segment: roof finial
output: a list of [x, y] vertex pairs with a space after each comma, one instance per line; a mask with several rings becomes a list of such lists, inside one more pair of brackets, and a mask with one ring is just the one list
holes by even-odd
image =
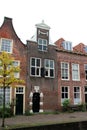
[[42, 20], [42, 23], [44, 23], [44, 20]]

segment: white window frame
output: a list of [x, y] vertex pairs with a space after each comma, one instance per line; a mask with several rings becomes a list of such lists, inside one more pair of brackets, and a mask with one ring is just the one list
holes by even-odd
[[[75, 63], [72, 63], [72, 80], [75, 81], [80, 81], [80, 73], [79, 64]], [[77, 65], [78, 66], [77, 69], [73, 68], [73, 65]], [[77, 75], [78, 78], [76, 78]], [[75, 74], [76, 72], [76, 76]]]
[[[47, 41], [46, 39], [38, 38], [38, 50], [41, 51], [47, 51]], [[42, 40], [42, 43], [39, 42], [39, 40]], [[39, 46], [42, 46], [42, 49], [39, 48]], [[44, 40], [46, 43], [46, 44], [44, 44]], [[43, 48], [46, 47], [46, 49]]]
[[[23, 94], [23, 115], [25, 112], [25, 86], [21, 85], [18, 85], [15, 89], [14, 97], [16, 98], [16, 94]], [[15, 91], [18, 89], [22, 88], [24, 88], [22, 90], [24, 91], [17, 91], [19, 92]], [[14, 116], [16, 111], [16, 106], [14, 106]]]
[[[30, 58], [30, 76], [39, 77], [41, 77], [41, 58], [31, 57]], [[32, 75], [31, 67], [32, 69], [32, 67], [35, 68], [35, 75]], [[36, 64], [36, 60], [39, 59], [40, 61], [40, 66], [37, 66]], [[32, 65], [32, 59], [35, 59], [35, 66]], [[39, 69], [39, 75], [37, 75], [37, 69]]]
[[[74, 86], [73, 89], [73, 94], [78, 94], [79, 94], [79, 98], [75, 98], [75, 95], [73, 96], [74, 98], [74, 104], [81, 104], [81, 87], [77, 86]], [[79, 88], [79, 91], [75, 92], [74, 89], [75, 88]]]
[[65, 50], [72, 51], [72, 42], [68, 41], [63, 41], [62, 44]]
[[[62, 104], [64, 101], [64, 100], [69, 99], [69, 90], [69, 86], [62, 86], [61, 89], [61, 106]], [[68, 98], [65, 98], [66, 94], [68, 94]], [[64, 87], [64, 92], [62, 92], [62, 88]], [[68, 90], [66, 93], [65, 88], [67, 88]], [[64, 98], [62, 98], [62, 94], [64, 94]]]
[[87, 86], [84, 86], [84, 93], [87, 94]]
[[84, 68], [85, 74], [85, 79], [87, 82], [87, 77], [86, 79], [87, 76], [87, 72], [86, 74], [87, 70], [87, 64], [84, 64]]
[[[0, 46], [0, 50], [1, 52], [6, 51], [8, 53], [12, 53], [13, 45], [13, 40], [12, 39], [2, 38], [0, 40], [1, 45]], [[1, 50], [2, 48], [2, 41], [4, 40], [11, 41], [10, 44], [10, 51], [7, 51], [7, 49]], [[4, 47], [5, 49], [5, 46]]]
[[[44, 63], [45, 73], [45, 77], [54, 78], [55, 76], [55, 69], [54, 60], [46, 59], [44, 59]], [[50, 75], [50, 71], [53, 70], [53, 76]], [[48, 66], [46, 66], [46, 61], [48, 61]], [[53, 67], [51, 67], [51, 62], [53, 62]], [[46, 71], [48, 74], [49, 75], [46, 75]]]
[[18, 87], [17, 85], [15, 92], [16, 90], [16, 94], [24, 94], [24, 87], [22, 86]]
[[[6, 106], [9, 107], [10, 103], [11, 103], [11, 92], [12, 92], [12, 90], [11, 87], [6, 87], [6, 89], [5, 89], [5, 101], [7, 100], [8, 94], [7, 94], [7, 88], [9, 88], [10, 89], [10, 92], [9, 93], [10, 95], [9, 95], [9, 102], [5, 102]], [[1, 93], [3, 94], [3, 87], [0, 87], [0, 95], [1, 95]], [[2, 107], [2, 105], [0, 107]], [[4, 102], [2, 101], [2, 102]], [[1, 91], [2, 91], [2, 92]]]
[[[16, 78], [20, 78], [20, 72], [14, 72], [14, 77]], [[12, 62], [17, 62], [19, 64], [13, 67], [18, 67], [19, 66], [20, 68], [20, 61], [19, 60], [15, 60]]]
[[[68, 62], [61, 62], [61, 79], [64, 80], [69, 80], [69, 64]], [[68, 66], [66, 69], [65, 67], [66, 66], [62, 67], [62, 64], [67, 64]], [[63, 76], [63, 75], [67, 75], [68, 78], [64, 78], [66, 77], [62, 78]], [[64, 69], [64, 74], [63, 72]], [[67, 69], [67, 74], [66, 72]]]

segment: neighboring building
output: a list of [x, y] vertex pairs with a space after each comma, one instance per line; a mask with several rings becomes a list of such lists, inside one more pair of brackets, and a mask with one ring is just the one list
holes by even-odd
[[[11, 54], [14, 58], [14, 65], [16, 66], [20, 66], [21, 70], [21, 72], [19, 73], [15, 73], [15, 76], [18, 78], [22, 79], [26, 81], [26, 57], [26, 52], [25, 54], [26, 47], [21, 41], [18, 37], [15, 31], [12, 23], [12, 19], [10, 18], [5, 17], [4, 20], [4, 21], [1, 27], [0, 28], [0, 52], [5, 51]], [[26, 82], [25, 83], [25, 84], [21, 85], [20, 83], [17, 87], [18, 88], [13, 88], [15, 89], [8, 87], [6, 89], [6, 93], [5, 91], [6, 99], [6, 106], [8, 103], [12, 103], [14, 101], [16, 102], [16, 106], [14, 108], [14, 114], [21, 114], [25, 113], [25, 108], [26, 102], [25, 98], [26, 84]], [[4, 94], [3, 93], [3, 89], [1, 87], [0, 89], [0, 95]]]
[[44, 21], [41, 22], [43, 23], [37, 24], [36, 25], [36, 35], [32, 37], [33, 38], [29, 41], [27, 41], [27, 52], [28, 52], [27, 56], [28, 69], [27, 67], [28, 72], [27, 81], [27, 85], [29, 101], [29, 106], [30, 112], [42, 112], [48, 110], [56, 110], [58, 105], [58, 90], [57, 86], [58, 86], [57, 72], [58, 72], [57, 68], [57, 64], [56, 59], [57, 59], [56, 50], [56, 46], [50, 44], [50, 40], [49, 35], [50, 27], [44, 23]]
[[[73, 104], [78, 104], [87, 103], [87, 53], [86, 46], [82, 43], [79, 44], [72, 49], [72, 48], [68, 50], [68, 46], [66, 50], [66, 48], [64, 48], [64, 42], [66, 45], [66, 40], [65, 43], [63, 38], [62, 40], [62, 38], [55, 42], [55, 43], [57, 47], [56, 52], [57, 50], [57, 55], [58, 71], [58, 108], [61, 109], [62, 103], [65, 99], [70, 99], [70, 103]], [[70, 44], [67, 45], [71, 45], [71, 41]]]

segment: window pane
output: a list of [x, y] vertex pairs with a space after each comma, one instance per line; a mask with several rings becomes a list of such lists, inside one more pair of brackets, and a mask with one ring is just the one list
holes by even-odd
[[61, 63], [61, 75], [62, 79], [69, 79], [69, 72], [68, 65], [70, 64], [66, 63]]
[[85, 70], [87, 70], [87, 64], [85, 64]]
[[54, 75], [54, 61], [53, 60], [45, 59], [45, 67], [46, 75], [44, 76], [48, 77], [52, 77], [53, 79]]
[[37, 59], [37, 61], [36, 66], [40, 66], [40, 59]]
[[62, 92], [64, 92], [64, 87], [62, 87]]
[[74, 92], [76, 92], [76, 87], [74, 87]]
[[47, 50], [47, 46], [43, 46], [43, 49], [44, 51]]
[[68, 93], [65, 93], [65, 98], [68, 98]]
[[38, 49], [41, 50], [42, 50], [42, 45], [38, 45]]
[[64, 99], [68, 99], [68, 87], [62, 87], [61, 90], [61, 94], [62, 98], [61, 96], [61, 102], [65, 101], [64, 100]]
[[47, 43], [45, 39], [43, 39], [43, 45], [46, 45]]
[[46, 51], [47, 49], [47, 41], [48, 40], [44, 39], [39, 38], [38, 41], [38, 49], [41, 51]]
[[32, 58], [31, 63], [32, 66], [35, 66], [35, 60], [36, 59]]
[[64, 93], [62, 93], [62, 98], [64, 98]]
[[18, 65], [18, 61], [13, 61], [13, 64], [16, 68]]
[[16, 87], [16, 93], [23, 93], [23, 87]]
[[68, 68], [68, 64], [66, 62], [64, 65], [64, 68]]
[[49, 67], [49, 60], [45, 60], [45, 67]]
[[54, 74], [53, 73], [53, 69], [50, 69], [50, 75], [52, 78]]
[[50, 61], [50, 68], [54, 68], [53, 63], [53, 61]]
[[85, 87], [85, 92], [87, 92], [87, 87]]
[[39, 44], [42, 44], [42, 39], [39, 39]]
[[36, 75], [39, 75], [39, 68], [37, 68], [36, 71]]
[[48, 76], [48, 70], [45, 71], [46, 76]]
[[78, 64], [72, 64], [72, 76], [73, 80], [79, 80], [79, 69]]
[[76, 104], [80, 103], [80, 87], [74, 87], [74, 104]]
[[7, 39], [2, 39], [2, 42], [1, 51], [11, 52], [11, 47], [12, 41]]
[[87, 64], [84, 65], [85, 69], [85, 77], [87, 81]]
[[33, 67], [31, 67], [31, 75], [35, 75], [35, 68]]
[[[8, 86], [5, 90], [5, 105], [8, 106], [9, 106], [10, 100], [10, 88]], [[3, 101], [3, 88], [0, 88], [0, 105], [2, 105]]]
[[68, 87], [65, 87], [65, 92], [68, 92]]
[[40, 74], [41, 70], [41, 59], [37, 58], [32, 58], [31, 61], [31, 67], [30, 65], [31, 69], [30, 73], [31, 71], [30, 75], [35, 76], [41, 76], [41, 72]]

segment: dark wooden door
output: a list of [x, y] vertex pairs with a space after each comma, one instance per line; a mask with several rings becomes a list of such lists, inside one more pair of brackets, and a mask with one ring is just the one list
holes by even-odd
[[23, 94], [16, 94], [16, 115], [22, 115], [23, 113]]
[[33, 112], [39, 112], [40, 106], [40, 94], [37, 92], [36, 91], [33, 95], [33, 102], [32, 100], [33, 103], [32, 108]]

